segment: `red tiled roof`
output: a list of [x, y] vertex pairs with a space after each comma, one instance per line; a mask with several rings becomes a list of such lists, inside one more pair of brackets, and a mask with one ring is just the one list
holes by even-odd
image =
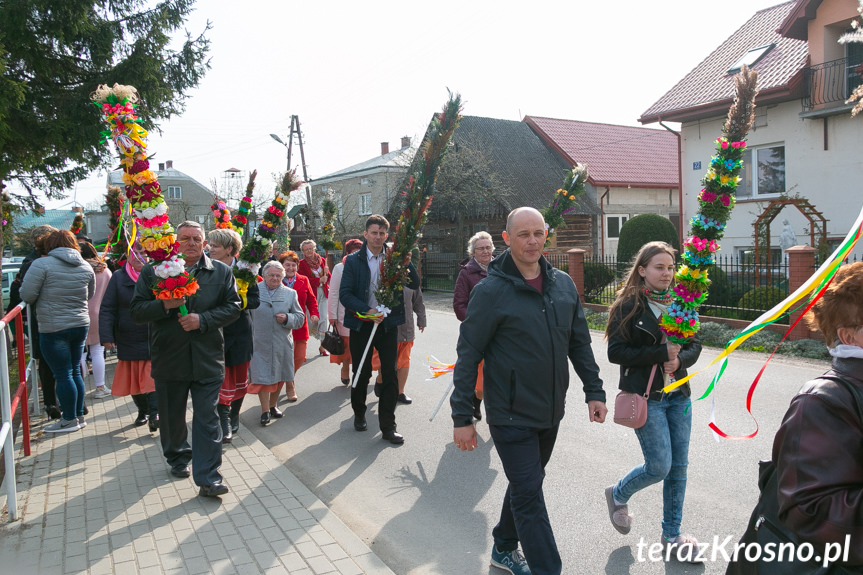
[[678, 141], [675, 135], [665, 130], [547, 118], [534, 116], [525, 116], [524, 120], [544, 141], [572, 164], [587, 163], [590, 183], [597, 186], [627, 186], [665, 188], [678, 188]]
[[643, 114], [639, 121], [643, 123], [655, 122], [661, 119], [669, 121], [685, 121], [721, 114], [730, 104], [734, 91], [733, 75], [728, 73], [729, 68], [751, 49], [770, 44], [776, 45], [752, 66], [758, 73], [759, 98], [755, 102], [785, 101], [799, 97], [802, 77], [802, 70], [808, 63], [808, 42], [782, 36], [777, 31], [797, 3], [793, 0], [758, 12], [693, 70], [647, 110]]

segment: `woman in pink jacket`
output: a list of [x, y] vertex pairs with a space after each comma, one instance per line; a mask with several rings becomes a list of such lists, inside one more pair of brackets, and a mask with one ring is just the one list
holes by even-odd
[[[95, 385], [95, 390], [93, 397], [97, 399], [103, 399], [111, 396], [111, 389], [105, 385], [105, 349], [101, 343], [99, 331], [99, 313], [101, 304], [109, 283], [112, 273], [107, 267], [106, 263], [102, 260], [94, 246], [88, 242], [79, 242], [82, 257], [90, 264], [95, 273], [95, 289], [93, 297], [87, 301], [90, 320], [90, 326], [85, 344], [89, 347], [92, 369]], [[81, 374], [87, 374], [86, 355], [81, 360]]]

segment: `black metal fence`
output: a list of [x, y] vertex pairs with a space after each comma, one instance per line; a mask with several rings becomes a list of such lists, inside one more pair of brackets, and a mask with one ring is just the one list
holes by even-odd
[[[719, 256], [708, 272], [711, 283], [707, 300], [699, 307], [699, 312], [704, 315], [734, 319], [752, 320], [786, 298], [789, 293], [787, 256], [771, 265], [759, 266], [735, 256]], [[591, 303], [610, 305], [614, 301], [616, 293], [624, 283], [632, 264], [619, 262], [613, 256], [585, 258], [585, 300]]]
[[[457, 254], [423, 252], [421, 256], [422, 266], [422, 291], [446, 291], [450, 292], [454, 291], [455, 282], [461, 269], [460, 263], [466, 260], [468, 256], [461, 256]], [[549, 262], [556, 268], [568, 273], [568, 255], [564, 253], [554, 253], [545, 255]], [[506, 250], [499, 249], [495, 251], [495, 258]]]
[[803, 110], [809, 110], [816, 106], [837, 102], [844, 102], [855, 88], [861, 84], [861, 75], [858, 70], [858, 66], [851, 63], [847, 58], [843, 58], [804, 68], [804, 77], [806, 82], [807, 94], [803, 99]]

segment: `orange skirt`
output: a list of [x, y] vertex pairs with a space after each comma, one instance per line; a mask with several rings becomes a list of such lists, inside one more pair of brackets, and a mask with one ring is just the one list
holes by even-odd
[[131, 395], [136, 395], [153, 392], [155, 391], [154, 381], [151, 376], [151, 360], [121, 361], [117, 362], [111, 387], [111, 394], [120, 397]]
[[259, 384], [249, 383], [246, 389], [246, 395], [255, 395], [262, 392], [266, 392], [273, 393], [279, 390], [283, 387], [285, 382], [278, 382], [273, 384], [267, 385], [263, 385]]
[[346, 361], [350, 363], [351, 361], [351, 357], [349, 345], [349, 337], [342, 336], [342, 341], [343, 339], [345, 349], [345, 353], [340, 355], [336, 355], [330, 354], [329, 359], [329, 363], [334, 364], [341, 364]]

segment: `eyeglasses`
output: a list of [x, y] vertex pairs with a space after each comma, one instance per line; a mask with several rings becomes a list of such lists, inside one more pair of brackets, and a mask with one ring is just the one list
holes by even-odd
[[184, 243], [201, 244], [204, 242], [203, 238], [195, 237], [191, 237], [187, 238], [178, 238], [178, 243]]
[[475, 246], [474, 251], [493, 251], [494, 248], [490, 246], [488, 247], [476, 247]]

